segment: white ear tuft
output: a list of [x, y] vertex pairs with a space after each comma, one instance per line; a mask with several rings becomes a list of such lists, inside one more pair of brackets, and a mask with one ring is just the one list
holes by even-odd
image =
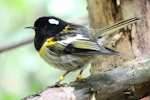
[[59, 21], [55, 19], [50, 19], [47, 21], [51, 24], [53, 24], [58, 25], [59, 23]]

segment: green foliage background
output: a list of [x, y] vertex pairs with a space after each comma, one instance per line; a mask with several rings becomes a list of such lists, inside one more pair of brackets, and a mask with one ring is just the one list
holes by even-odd
[[[22, 98], [28, 95], [36, 92], [50, 85], [55, 83], [58, 80], [59, 76], [63, 74], [64, 72], [51, 67], [42, 60], [39, 56], [35, 49], [33, 43], [29, 43], [29, 44], [4, 52], [0, 53], [0, 100], [17, 100]], [[33, 36], [34, 35], [34, 31], [33, 30], [25, 29], [24, 27], [28, 26], [33, 25], [34, 21], [41, 16], [46, 16], [51, 15], [56, 16], [63, 19], [68, 21], [80, 18], [81, 17], [87, 16], [87, 11], [86, 0], [0, 0], [0, 34], [0, 47], [4, 45], [10, 44], [16, 41], [16, 42], [20, 40], [25, 39], [25, 37]], [[77, 72], [76, 73], [72, 73], [66, 77], [66, 82], [68, 82], [75, 79], [75, 75]]]

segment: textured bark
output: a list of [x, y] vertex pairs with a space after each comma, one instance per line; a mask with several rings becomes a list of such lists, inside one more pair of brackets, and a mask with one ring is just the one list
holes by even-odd
[[[115, 45], [113, 47], [110, 41], [110, 44], [107, 46], [114, 49], [119, 52], [121, 52], [121, 56], [119, 57], [107, 56], [103, 56], [96, 59], [92, 64], [91, 70], [91, 74], [95, 74], [100, 72], [108, 70], [113, 69], [119, 65], [127, 61], [130, 61], [136, 58], [141, 57], [145, 55], [150, 54], [150, 41], [149, 43], [150, 37], [150, 11], [150, 0], [87, 0], [88, 4], [89, 17], [91, 26], [93, 28], [100, 28], [105, 27], [121, 20], [131, 18], [135, 16], [143, 16], [143, 17], [140, 22], [136, 22], [138, 23], [131, 25], [133, 26], [127, 26], [129, 27], [123, 29], [116, 33], [117, 34], [122, 34]], [[142, 89], [138, 95], [144, 94], [143, 93], [147, 91], [145, 90], [146, 86], [143, 85]], [[149, 92], [147, 92], [147, 96], [148, 94]], [[150, 91], [150, 88], [148, 88], [149, 90]]]
[[[150, 53], [150, 41], [149, 43], [150, 37], [150, 31], [149, 27], [150, 25], [150, 21], [148, 20], [150, 17], [150, 1], [148, 0], [87, 0], [88, 2], [88, 7], [90, 22], [92, 28], [100, 28], [105, 27], [121, 20], [131, 18], [135, 16], [143, 16], [143, 17], [140, 22], [121, 30], [122, 34], [119, 40], [116, 45], [112, 47], [111, 40], [108, 46], [109, 47], [114, 48], [116, 51], [121, 52], [121, 56], [120, 57], [106, 56], [101, 57], [94, 61], [94, 62], [92, 65], [91, 73], [93, 74], [110, 69], [115, 68], [112, 66], [116, 66], [121, 64], [126, 61], [129, 61], [136, 58], [146, 55]], [[120, 32], [117, 33], [120, 34]]]

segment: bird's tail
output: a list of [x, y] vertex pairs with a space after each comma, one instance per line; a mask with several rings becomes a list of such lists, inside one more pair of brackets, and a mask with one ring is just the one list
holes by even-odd
[[104, 45], [108, 43], [105, 41], [111, 42], [108, 40], [112, 40], [108, 38], [112, 38], [113, 36], [113, 34], [111, 34], [118, 30], [124, 27], [137, 22], [139, 19], [140, 21], [140, 19], [142, 16], [139, 17], [135, 17], [128, 19], [118, 22], [113, 25], [109, 26], [105, 28], [99, 29], [95, 29], [95, 31], [96, 35], [95, 35], [97, 38], [100, 45]]
[[119, 56], [120, 54], [120, 53], [116, 51], [106, 47], [105, 47], [99, 51], [101, 52], [99, 53], [106, 55], [110, 55]]

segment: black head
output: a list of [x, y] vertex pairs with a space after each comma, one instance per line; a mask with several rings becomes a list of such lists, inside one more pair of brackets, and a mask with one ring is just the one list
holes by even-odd
[[34, 29], [36, 34], [35, 33], [35, 37], [34, 41], [36, 49], [39, 50], [45, 40], [49, 37], [53, 37], [55, 36], [65, 28], [65, 25], [66, 27], [69, 23], [66, 22], [56, 17], [52, 16], [47, 16], [49, 17], [41, 17], [35, 21], [34, 26], [30, 27], [26, 27], [26, 28], [30, 28]]
[[54, 36], [64, 29], [64, 28], [68, 23], [58, 18], [53, 16], [48, 16], [50, 17], [41, 17], [35, 21], [34, 26], [34, 27], [36, 34], [45, 34], [46, 36], [46, 34], [50, 36]]

